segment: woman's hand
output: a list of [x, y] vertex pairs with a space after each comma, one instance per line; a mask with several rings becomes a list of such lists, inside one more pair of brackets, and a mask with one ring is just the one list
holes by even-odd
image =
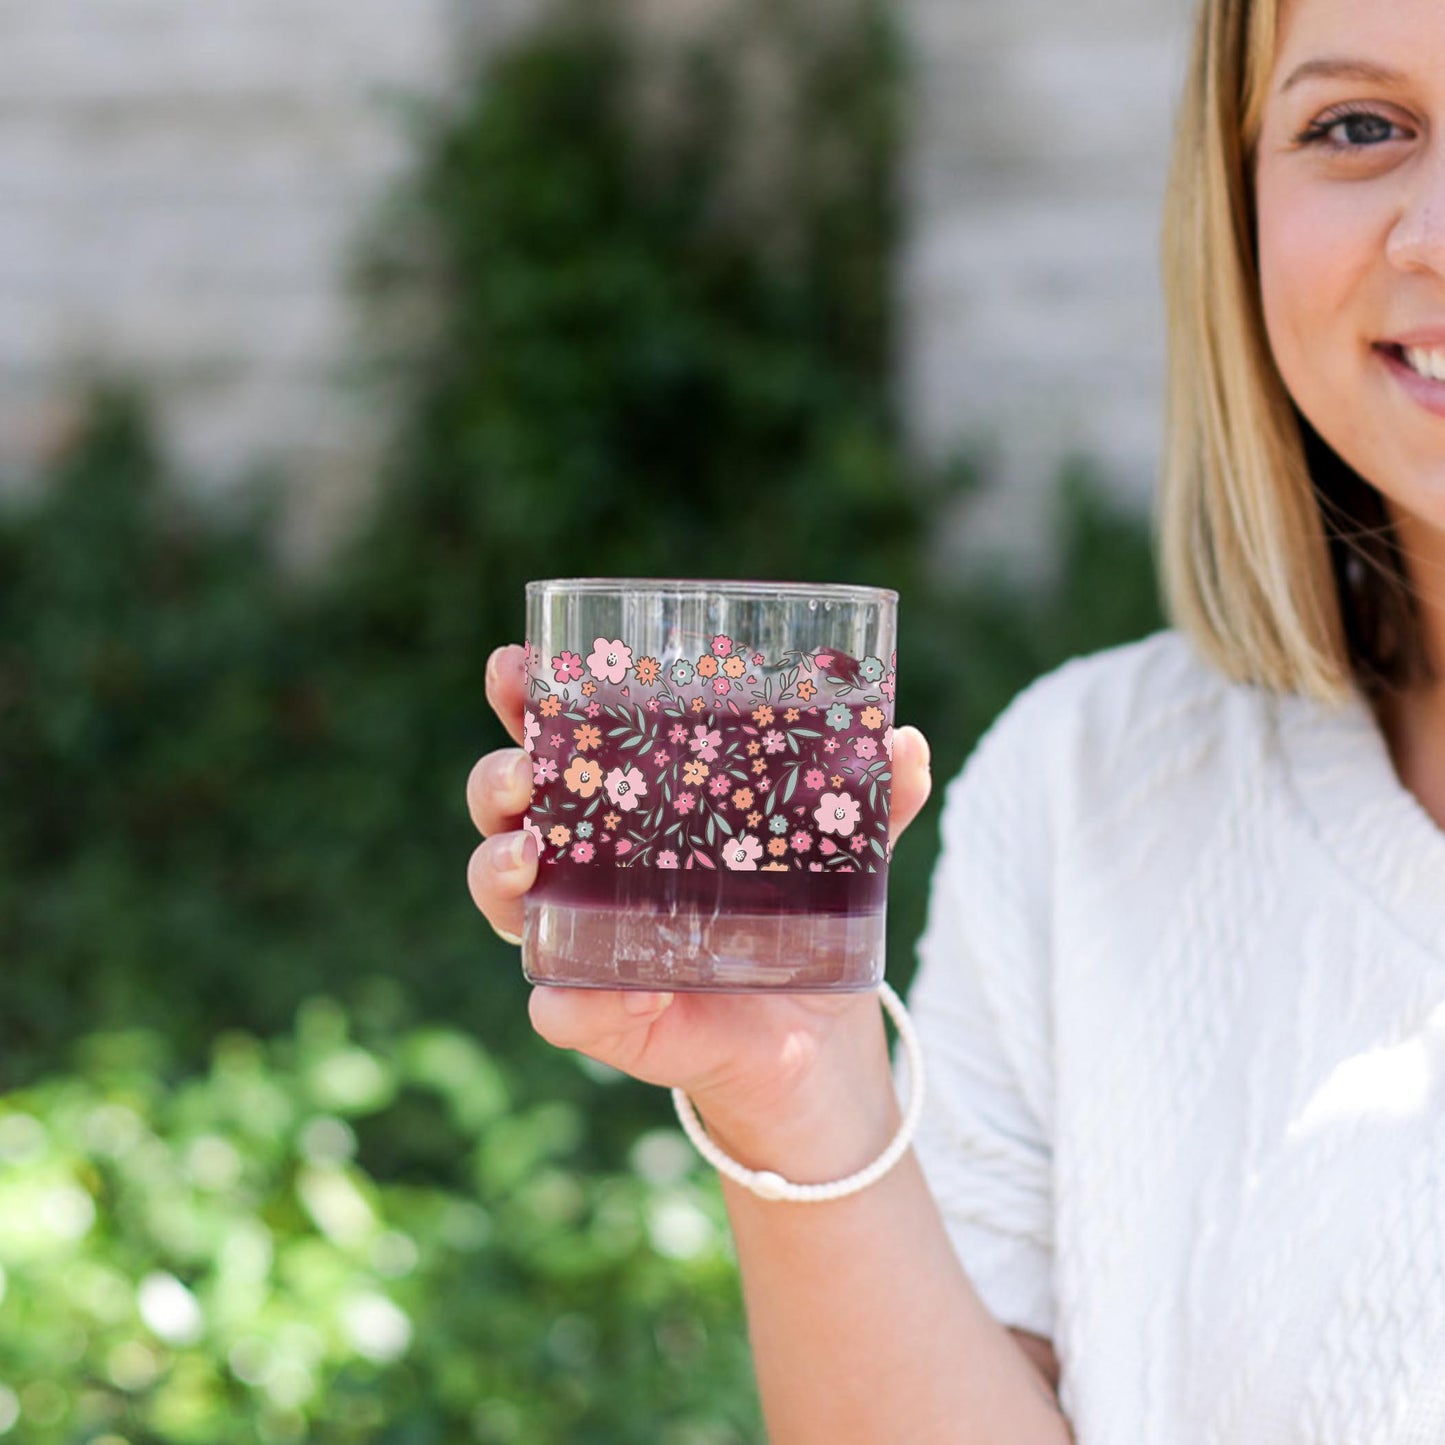
[[[649, 1083], [685, 1089], [711, 1127], [735, 1138], [763, 1138], [770, 1118], [806, 1116], [805, 1100], [836, 1112], [852, 1089], [876, 1093], [877, 1083], [860, 1064], [860, 1050], [886, 1065], [880, 1007], [875, 993], [669, 993], [537, 986], [528, 1006], [534, 1029], [554, 1045], [577, 1050]], [[474, 765], [466, 785], [470, 814], [485, 840], [473, 853], [468, 868], [469, 887], [478, 908], [504, 939], [518, 941], [523, 927], [523, 897], [537, 877], [537, 849], [520, 824], [531, 795], [530, 757], [521, 747], [490, 752]], [[928, 743], [916, 728], [900, 727], [894, 733], [889, 835], [895, 842], [926, 802], [931, 786]], [[525, 687], [522, 647], [510, 644], [493, 652], [485, 675], [488, 699], [514, 741], [521, 742]]]

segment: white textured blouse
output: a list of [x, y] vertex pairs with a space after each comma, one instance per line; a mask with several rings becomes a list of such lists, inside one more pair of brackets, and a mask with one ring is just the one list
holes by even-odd
[[1069, 662], [1025, 688], [995, 721], [946, 792], [939, 859], [909, 1007], [921, 1037], [931, 1090], [915, 1146], [963, 1266], [999, 1321], [1052, 1338], [1061, 1364], [1060, 1401], [1081, 1445], [1438, 1445], [1445, 1441], [1445, 835], [1398, 779], [1372, 712], [1358, 693], [1343, 710], [1223, 679], [1175, 629]]

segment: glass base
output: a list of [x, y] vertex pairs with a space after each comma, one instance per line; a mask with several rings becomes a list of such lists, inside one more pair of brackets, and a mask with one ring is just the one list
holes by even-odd
[[750, 913], [685, 910], [666, 912], [559, 904], [528, 899], [522, 955], [524, 975], [530, 983], [576, 987], [658, 989], [673, 991], [864, 991], [877, 988], [884, 975], [886, 913]]

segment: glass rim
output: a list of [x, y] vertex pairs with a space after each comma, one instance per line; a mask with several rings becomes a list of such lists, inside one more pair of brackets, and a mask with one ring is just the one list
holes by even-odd
[[729, 579], [721, 580], [669, 578], [603, 577], [536, 579], [524, 584], [528, 600], [550, 594], [609, 595], [628, 593], [656, 593], [677, 596], [769, 597], [802, 598], [878, 605], [898, 602], [898, 592], [893, 589], [864, 585]]

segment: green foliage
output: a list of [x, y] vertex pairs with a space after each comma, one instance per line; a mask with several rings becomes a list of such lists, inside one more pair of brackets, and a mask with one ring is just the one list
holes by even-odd
[[27, 1445], [63, 1445], [108, 1431], [134, 1444], [252, 1445], [299, 1440], [577, 1445], [581, 1442], [737, 1442], [759, 1439], [747, 1352], [737, 1330], [737, 1284], [721, 1201], [685, 1141], [670, 1131], [641, 1135], [626, 1169], [586, 1169], [579, 1149], [587, 1123], [575, 1104], [523, 1096], [513, 1073], [466, 1032], [433, 1025], [396, 1030], [352, 1019], [333, 1002], [318, 998], [302, 1006], [294, 1032], [266, 1043], [239, 1031], [220, 1034], [204, 1073], [177, 1072], [166, 1039], [152, 1031], [106, 1032], [80, 1041], [72, 1069], [9, 1097], [0, 1107], [0, 1290], [0, 1422], [20, 1406]]
[[[429, 295], [440, 323], [424, 355], [408, 360], [404, 413], [369, 522], [322, 577], [290, 582], [274, 560], [267, 500], [223, 527], [187, 507], [150, 441], [138, 402], [110, 392], [34, 502], [0, 517], [0, 1083], [14, 1090], [0, 1118], [0, 1217], [32, 1221], [0, 1233], [8, 1291], [0, 1318], [0, 1380], [20, 1386], [28, 1441], [83, 1439], [103, 1419], [132, 1444], [205, 1440], [635, 1442], [706, 1445], [757, 1438], [735, 1282], [719, 1261], [717, 1191], [685, 1168], [644, 1179], [627, 1163], [639, 1138], [659, 1158], [678, 1142], [665, 1093], [583, 1067], [531, 1035], [517, 958], [478, 918], [463, 878], [475, 837], [462, 796], [471, 762], [504, 740], [483, 699], [485, 657], [521, 631], [523, 581], [566, 574], [745, 575], [890, 584], [901, 591], [898, 718], [923, 726], [935, 749], [936, 798], [896, 855], [890, 880], [890, 978], [906, 986], [931, 868], [940, 787], [1003, 703], [1046, 667], [1160, 625], [1144, 528], [1115, 515], [1083, 469], [1059, 493], [1060, 577], [1038, 597], [994, 574], [935, 586], [924, 563], [933, 517], [974, 476], [921, 471], [902, 447], [889, 374], [900, 73], [893, 39], [871, 5], [855, 25], [814, 33], [800, 4], [745, 8], [788, 60], [793, 110], [761, 183], [738, 181], [748, 96], [717, 43], [680, 61], [666, 126], [638, 122], [639, 60], [589, 12], [508, 50], [425, 138], [414, 184], [389, 215], [361, 270], [376, 299]], [[410, 1320], [411, 1344], [397, 1360], [370, 1359], [346, 1323], [353, 1300], [390, 1300]], [[168, 1341], [136, 1313], [146, 1278], [156, 1299], [201, 1302], [203, 1337]], [[701, 1255], [667, 1254], [698, 1217], [710, 1222]], [[454, 1222], [487, 1220], [461, 1245]]]

